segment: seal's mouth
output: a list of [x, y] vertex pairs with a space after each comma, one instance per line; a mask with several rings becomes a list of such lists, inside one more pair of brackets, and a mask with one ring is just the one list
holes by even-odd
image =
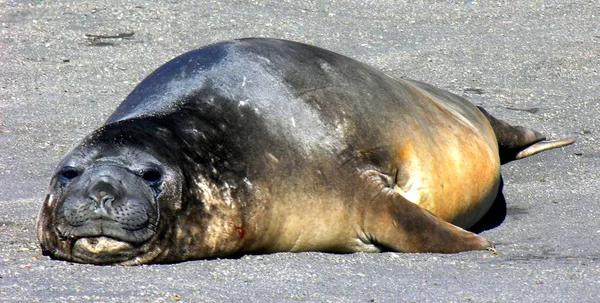
[[123, 251], [131, 250], [135, 247], [129, 243], [117, 240], [112, 238], [106, 237], [100, 236], [102, 237], [97, 237], [83, 238], [76, 240], [73, 246], [73, 250], [83, 250], [95, 254], [114, 254]]
[[[123, 216], [117, 218], [125, 223], [116, 221], [111, 218], [106, 218], [85, 221], [81, 220], [80, 225], [74, 225], [63, 217], [57, 217], [56, 224], [56, 228], [60, 238], [65, 239], [97, 238], [104, 237], [112, 239], [116, 241], [126, 242], [138, 245], [148, 241], [151, 237], [155, 235], [155, 223], [149, 220], [145, 220], [136, 226], [131, 226], [127, 220], [131, 221], [131, 219]], [[86, 216], [84, 212], [74, 214], [80, 218]]]
[[138, 248], [130, 243], [122, 241], [113, 238], [102, 236], [97, 237], [87, 237], [74, 240], [71, 249], [73, 260], [78, 262], [99, 264], [120, 263], [129, 260], [136, 255]]

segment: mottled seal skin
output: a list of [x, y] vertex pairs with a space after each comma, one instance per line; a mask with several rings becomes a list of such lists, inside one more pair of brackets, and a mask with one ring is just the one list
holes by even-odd
[[347, 57], [314, 46], [274, 39], [244, 39], [211, 45], [179, 56], [162, 66], [140, 83], [101, 127], [88, 136], [60, 162], [51, 182], [38, 219], [38, 235], [43, 253], [57, 259], [96, 264], [118, 263], [123, 264], [157, 263], [286, 251], [373, 252], [383, 251], [448, 253], [492, 248], [491, 242], [467, 230], [488, 211], [500, 187], [500, 164], [550, 148], [570, 144], [574, 140], [546, 141], [539, 133], [498, 120], [460, 97], [420, 82], [393, 78]]

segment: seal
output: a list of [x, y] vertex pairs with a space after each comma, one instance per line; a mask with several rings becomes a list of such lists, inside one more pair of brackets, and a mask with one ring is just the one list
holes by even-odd
[[252, 38], [219, 43], [183, 54], [160, 67], [139, 84], [100, 128], [93, 132], [63, 158], [53, 176], [38, 218], [38, 237], [43, 253], [53, 258], [93, 264], [121, 264], [166, 263], [205, 258], [230, 257], [257, 253], [316, 251], [344, 253], [389, 251], [454, 253], [463, 251], [493, 249], [493, 243], [466, 230], [484, 216], [500, 191], [500, 164], [571, 143], [573, 139], [546, 141], [543, 135], [530, 129], [507, 124], [456, 95], [417, 81], [393, 78], [369, 66], [327, 50], [295, 42], [260, 38]]

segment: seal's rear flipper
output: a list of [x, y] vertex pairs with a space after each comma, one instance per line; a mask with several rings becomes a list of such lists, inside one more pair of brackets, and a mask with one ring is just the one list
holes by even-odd
[[574, 138], [565, 138], [567, 139], [555, 140], [545, 140], [537, 142], [522, 150], [515, 156], [515, 160], [521, 159], [543, 151], [560, 147], [569, 145], [575, 142], [577, 140]]
[[478, 108], [487, 118], [495, 133], [498, 142], [500, 158], [502, 164], [527, 157], [543, 151], [569, 145], [575, 142], [575, 138], [569, 138], [558, 140], [547, 140], [544, 135], [534, 130], [520, 126], [513, 126], [504, 121], [497, 119], [491, 115], [484, 109], [478, 106]]

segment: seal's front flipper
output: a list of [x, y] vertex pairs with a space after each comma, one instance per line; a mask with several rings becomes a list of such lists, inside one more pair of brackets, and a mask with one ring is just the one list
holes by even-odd
[[575, 138], [569, 138], [558, 140], [547, 140], [544, 135], [534, 130], [520, 126], [513, 126], [504, 121], [497, 119], [491, 115], [481, 107], [477, 108], [485, 115], [493, 129], [498, 142], [500, 158], [502, 164], [527, 157], [543, 151], [569, 145], [575, 142]]
[[364, 203], [370, 203], [364, 214], [364, 223], [363, 230], [369, 241], [386, 249], [402, 252], [424, 252], [453, 253], [472, 250], [488, 250], [495, 252], [492, 242], [440, 219], [428, 211], [407, 200], [392, 189], [386, 186], [384, 182], [375, 182], [371, 179], [365, 191]]

